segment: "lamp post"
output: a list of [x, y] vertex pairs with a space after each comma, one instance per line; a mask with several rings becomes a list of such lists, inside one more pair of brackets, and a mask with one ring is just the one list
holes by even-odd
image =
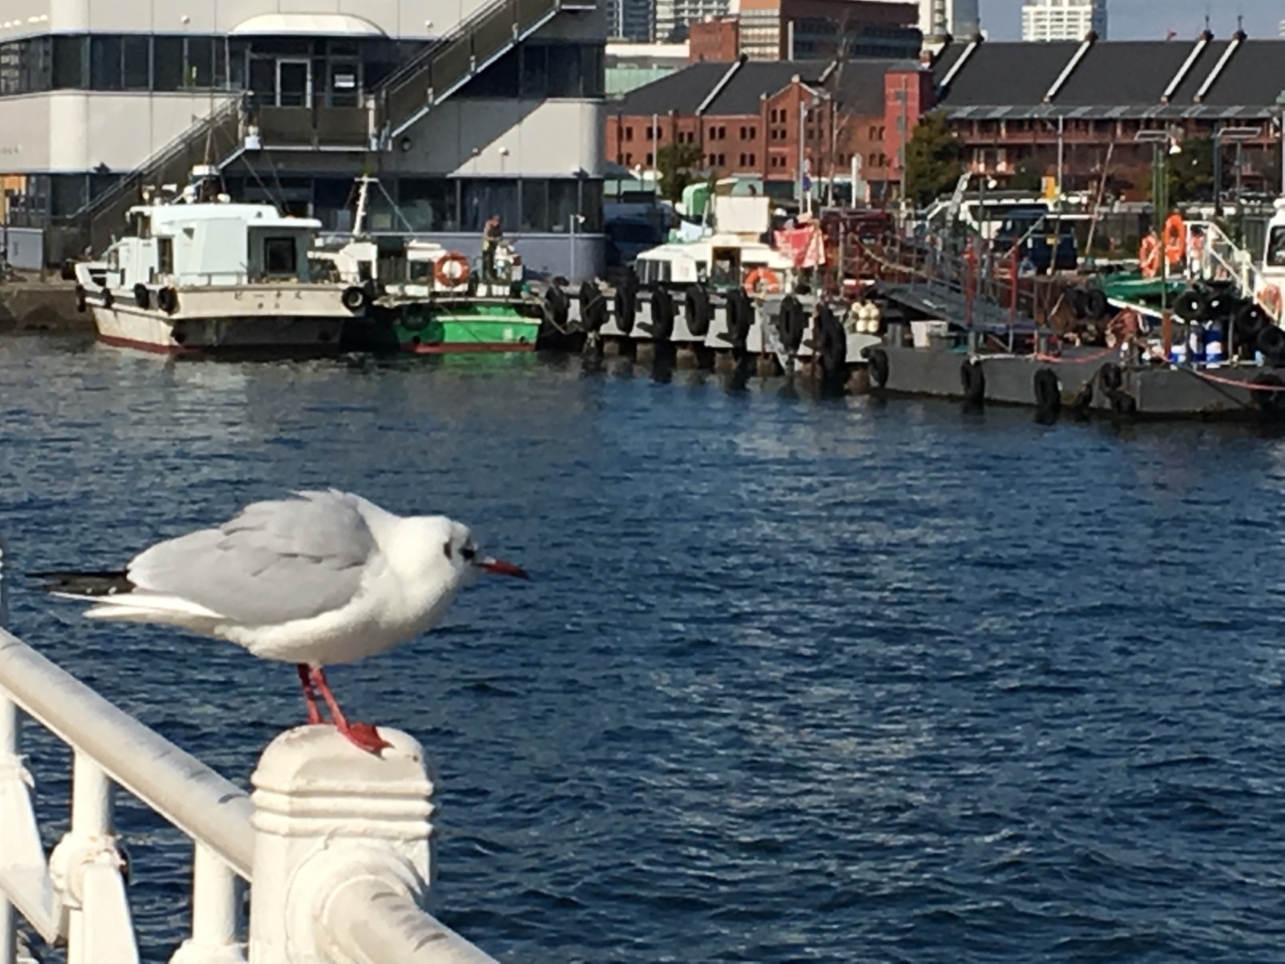
[[[1171, 131], [1164, 129], [1144, 129], [1136, 132], [1134, 138], [1136, 143], [1150, 143], [1152, 147], [1152, 181], [1153, 231], [1161, 224], [1168, 208], [1168, 181], [1167, 177], [1168, 155], [1180, 153], [1181, 149]], [[1167, 302], [1168, 253], [1161, 247], [1160, 260], [1162, 331], [1163, 351], [1167, 360], [1172, 344], [1172, 321]]]
[[1245, 141], [1253, 140], [1261, 135], [1261, 128], [1244, 126], [1239, 126], [1217, 128], [1213, 135], [1213, 157], [1214, 203], [1215, 217], [1222, 217], [1222, 145], [1226, 142], [1235, 143], [1237, 152], [1236, 163], [1236, 199], [1238, 210], [1240, 209], [1242, 161], [1242, 146]]

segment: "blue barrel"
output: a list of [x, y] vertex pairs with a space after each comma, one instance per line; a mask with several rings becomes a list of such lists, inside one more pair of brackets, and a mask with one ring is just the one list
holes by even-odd
[[1189, 360], [1193, 365], [1204, 361], [1204, 330], [1197, 324], [1191, 324], [1188, 330], [1188, 350]]
[[1206, 365], [1215, 366], [1219, 365], [1226, 361], [1226, 356], [1224, 334], [1220, 325], [1209, 321], [1205, 326], [1203, 334], [1203, 342], [1204, 360]]

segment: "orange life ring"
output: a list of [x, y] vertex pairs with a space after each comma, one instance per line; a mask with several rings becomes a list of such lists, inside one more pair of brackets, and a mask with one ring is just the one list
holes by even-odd
[[466, 257], [458, 253], [453, 252], [444, 255], [437, 260], [434, 265], [434, 277], [438, 284], [448, 287], [456, 287], [466, 284], [470, 275], [469, 263]]
[[744, 289], [748, 294], [759, 294], [759, 283], [762, 282], [767, 293], [778, 293], [782, 290], [779, 276], [771, 269], [765, 266], [756, 268], [747, 275], [744, 281]]
[[1170, 214], [1163, 224], [1162, 239], [1167, 260], [1169, 264], [1179, 264], [1185, 255], [1187, 242], [1187, 228], [1181, 214], [1175, 212]]
[[1279, 320], [1282, 306], [1282, 295], [1280, 290], [1276, 285], [1268, 284], [1258, 292], [1257, 298], [1260, 303], [1268, 312], [1274, 320]]
[[1154, 278], [1158, 272], [1160, 267], [1160, 254], [1161, 246], [1159, 241], [1154, 233], [1149, 233], [1143, 238], [1140, 246], [1138, 258], [1141, 271], [1145, 278]]

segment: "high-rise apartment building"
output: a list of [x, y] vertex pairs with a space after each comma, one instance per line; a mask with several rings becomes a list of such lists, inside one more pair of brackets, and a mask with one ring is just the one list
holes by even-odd
[[662, 42], [686, 38], [688, 26], [694, 22], [723, 17], [728, 14], [731, 6], [729, 0], [655, 0], [655, 40]]
[[607, 20], [608, 37], [613, 40], [625, 40], [637, 42], [650, 42], [655, 39], [655, 19], [656, 7], [655, 0], [606, 0], [605, 8]]
[[919, 27], [925, 38], [937, 38], [948, 36], [958, 39], [969, 39], [980, 32], [979, 0], [919, 0]]
[[1044, 41], [1081, 40], [1091, 31], [1100, 39], [1107, 39], [1107, 13], [1105, 0], [1028, 0], [1022, 7], [1022, 40], [1027, 41]]

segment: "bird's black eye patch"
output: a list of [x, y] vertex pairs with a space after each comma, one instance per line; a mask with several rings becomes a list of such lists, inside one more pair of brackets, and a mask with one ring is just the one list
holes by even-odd
[[461, 549], [461, 556], [467, 561], [472, 561], [476, 554], [476, 549], [469, 545], [467, 545]]
[[453, 553], [451, 545], [449, 541], [443, 545], [443, 550], [446, 558], [449, 560], [453, 558]]

